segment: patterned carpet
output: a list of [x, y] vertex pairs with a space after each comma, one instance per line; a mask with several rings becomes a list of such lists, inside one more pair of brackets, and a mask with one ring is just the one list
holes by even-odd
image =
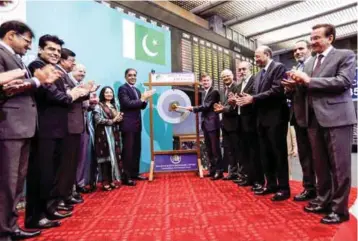
[[[40, 237], [32, 240], [60, 241], [64, 240], [83, 241], [97, 241], [104, 240], [108, 241], [121, 240], [130, 241], [135, 240], [198, 241], [210, 240], [214, 241], [263, 240], [267, 241], [288, 240], [332, 240], [340, 225], [329, 226], [320, 224], [321, 215], [308, 214], [303, 211], [304, 203], [297, 203], [290, 200], [282, 202], [273, 202], [269, 200], [269, 196], [261, 197], [254, 196], [251, 192], [249, 187], [240, 187], [229, 181], [211, 181], [207, 179], [200, 179], [193, 173], [172, 173], [170, 174], [157, 174], [154, 182], [139, 182], [136, 187], [122, 187], [111, 192], [98, 191], [91, 194], [85, 195], [85, 203], [76, 206], [73, 217], [64, 220], [61, 227], [44, 231]], [[291, 186], [293, 196], [301, 191], [301, 183], [292, 181]], [[351, 192], [350, 203], [352, 204], [358, 194], [355, 187]], [[354, 222], [352, 217], [350, 222]]]

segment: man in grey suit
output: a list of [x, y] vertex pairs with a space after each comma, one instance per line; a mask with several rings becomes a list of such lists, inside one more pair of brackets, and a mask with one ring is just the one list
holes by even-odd
[[[311, 147], [308, 136], [308, 132], [307, 127], [300, 127], [297, 123], [293, 109], [291, 120], [291, 124], [293, 124], [295, 129], [297, 140], [299, 159], [302, 168], [303, 178], [303, 183], [304, 191], [294, 197], [294, 201], [305, 201], [316, 197], [316, 178], [314, 170], [312, 155]], [[294, 58], [296, 59], [297, 63], [296, 69], [303, 71], [304, 67], [308, 62], [311, 58], [311, 47], [309, 42], [305, 40], [300, 40], [295, 43], [294, 50]], [[293, 103], [292, 108], [300, 108], [301, 101], [299, 100], [300, 96], [297, 96], [295, 91], [292, 92], [292, 99]]]
[[20, 239], [38, 236], [41, 232], [30, 232], [20, 229], [17, 224], [18, 215], [16, 209], [16, 205], [21, 197], [26, 176], [31, 138], [35, 135], [37, 116], [36, 104], [31, 93], [42, 84], [54, 82], [59, 76], [54, 72], [52, 73], [49, 68], [46, 71], [40, 70], [35, 73], [33, 77], [21, 60], [21, 56], [25, 55], [31, 45], [34, 35], [31, 29], [23, 23], [18, 21], [9, 21], [0, 25], [0, 73], [6, 72], [11, 70], [20, 69], [25, 70], [25, 78], [23, 81], [30, 84], [31, 88], [27, 88], [23, 93], [19, 93], [8, 97], [0, 103], [0, 201], [0, 240]]
[[316, 53], [316, 57], [312, 58], [305, 66], [304, 71], [292, 71], [289, 75], [299, 86], [301, 96], [304, 101], [303, 104], [295, 108], [295, 112], [297, 123], [301, 126], [308, 127], [308, 132], [311, 144], [315, 170], [317, 177], [317, 198], [310, 202], [304, 209], [306, 212], [321, 213], [330, 213], [321, 219], [321, 222], [327, 224], [336, 224], [349, 220], [348, 205], [348, 199], [351, 183], [351, 153], [353, 126], [356, 122], [356, 116], [350, 90], [354, 77], [356, 65], [354, 52], [349, 50], [341, 50], [335, 49], [332, 45], [335, 39], [335, 29], [333, 25], [327, 24], [319, 24], [312, 27], [311, 38], [312, 50]]

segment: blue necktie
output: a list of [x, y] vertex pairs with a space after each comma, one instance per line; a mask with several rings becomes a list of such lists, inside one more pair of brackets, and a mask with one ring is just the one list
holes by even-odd
[[264, 77], [265, 75], [266, 70], [264, 69], [263, 68], [260, 75], [259, 90], [260, 90], [262, 86]]

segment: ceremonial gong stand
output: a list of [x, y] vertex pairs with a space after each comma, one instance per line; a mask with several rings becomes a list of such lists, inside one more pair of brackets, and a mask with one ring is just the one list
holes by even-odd
[[[155, 165], [155, 155], [177, 155], [195, 153], [197, 154], [197, 160], [198, 170], [200, 178], [203, 178], [203, 171], [201, 163], [200, 152], [199, 124], [199, 117], [197, 112], [196, 115], [196, 149], [188, 150], [180, 150], [158, 151], [154, 151], [154, 134], [153, 111], [153, 98], [149, 98], [150, 120], [150, 141], [151, 159], [150, 168], [149, 181], [153, 181]], [[152, 75], [150, 72], [149, 77], [149, 83], [144, 83], [144, 85], [149, 87], [151, 91], [153, 86], [194, 86], [195, 102], [196, 107], [199, 103], [198, 90], [199, 82], [196, 81], [192, 82], [152, 82]]]

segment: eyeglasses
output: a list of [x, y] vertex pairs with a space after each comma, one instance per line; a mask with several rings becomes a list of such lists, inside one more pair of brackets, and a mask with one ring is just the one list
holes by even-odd
[[23, 41], [24, 39], [26, 43], [30, 45], [32, 44], [32, 40], [27, 39], [26, 37], [20, 34], [16, 34], [23, 39]]
[[243, 71], [247, 70], [247, 68], [238, 68], [238, 71]]

